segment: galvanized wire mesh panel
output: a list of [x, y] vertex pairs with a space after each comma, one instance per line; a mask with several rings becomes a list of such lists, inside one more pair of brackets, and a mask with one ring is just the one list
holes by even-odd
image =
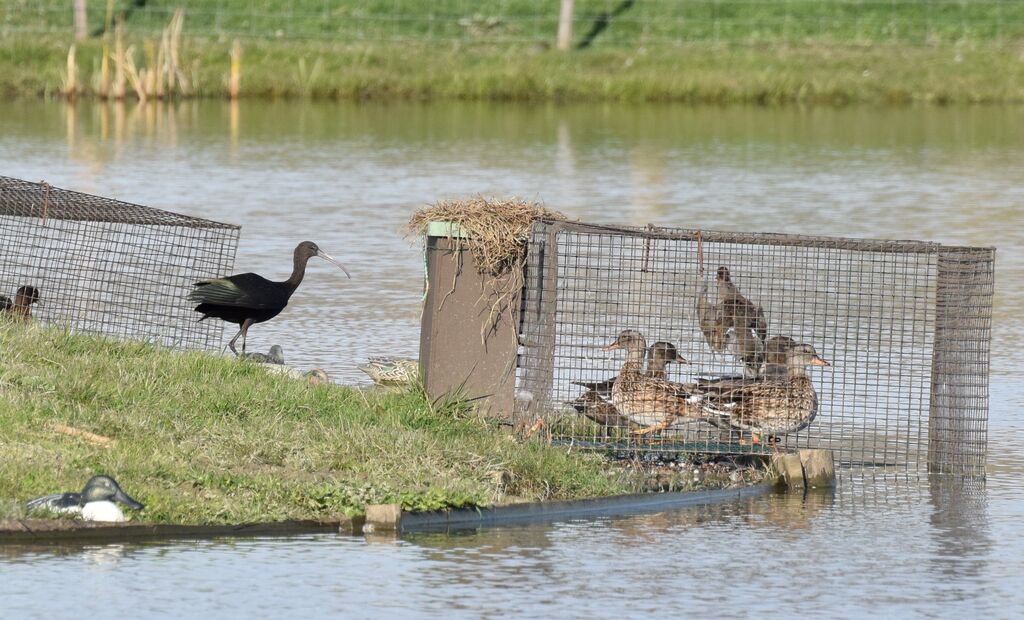
[[40, 300], [28, 307], [33, 319], [45, 324], [65, 326], [74, 330], [157, 342], [168, 347], [219, 347], [223, 330], [221, 322], [199, 322], [185, 296], [194, 281], [227, 273], [233, 265], [239, 233], [239, 227], [6, 177], [0, 177], [0, 294], [17, 306], [19, 289], [34, 287]]
[[[741, 453], [768, 451], [768, 439], [777, 439], [784, 449], [815, 447], [832, 449], [841, 463], [918, 469], [930, 460], [956, 470], [984, 470], [989, 347], [994, 249], [949, 247], [923, 242], [871, 241], [799, 236], [606, 227], [556, 222], [537, 224], [533, 230], [523, 298], [522, 346], [517, 377], [518, 412], [545, 416], [555, 439], [586, 446], [628, 450]], [[626, 329], [639, 331], [648, 347], [659, 341], [671, 343], [689, 363], [667, 365], [667, 380], [681, 386], [682, 415], [664, 415], [671, 425], [643, 435], [670, 405], [651, 396], [651, 416], [622, 416], [613, 394], [591, 394], [579, 384], [616, 378], [626, 358], [624, 351], [601, 351]], [[753, 364], [744, 365], [739, 326], [725, 330], [725, 344], [716, 350], [701, 328], [700, 296], [713, 307], [720, 303], [718, 268], [728, 267], [731, 284], [763, 314], [766, 332], [758, 337], [770, 345]], [[772, 374], [771, 339], [781, 335], [811, 346], [831, 367], [802, 364], [795, 352], [788, 367], [785, 351]], [[807, 375], [818, 405], [812, 410], [771, 400], [765, 384], [791, 386]], [[779, 410], [802, 422], [786, 432], [772, 432], [768, 423], [759, 426], [757, 415], [774, 416]], [[698, 386], [694, 379], [736, 376], [728, 390]], [[583, 393], [602, 408], [580, 406]]]

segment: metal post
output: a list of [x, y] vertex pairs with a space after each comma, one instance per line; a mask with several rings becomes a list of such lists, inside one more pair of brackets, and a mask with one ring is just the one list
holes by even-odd
[[574, 0], [561, 0], [561, 4], [557, 40], [557, 48], [560, 50], [567, 50], [570, 48], [572, 39], [572, 26], [574, 6]]
[[88, 37], [87, 26], [86, 0], [73, 0], [74, 24], [75, 40], [80, 41], [84, 40]]

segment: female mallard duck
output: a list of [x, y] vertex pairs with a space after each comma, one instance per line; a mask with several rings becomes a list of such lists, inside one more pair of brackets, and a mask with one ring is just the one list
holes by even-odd
[[91, 477], [81, 493], [70, 492], [48, 495], [31, 500], [26, 504], [29, 510], [37, 509], [66, 514], [77, 514], [85, 521], [124, 522], [126, 518], [121, 510], [114, 502], [118, 502], [136, 510], [142, 510], [145, 506], [127, 495], [113, 478], [105, 475]]
[[407, 358], [387, 357], [378, 357], [369, 359], [365, 365], [357, 366], [360, 370], [370, 376], [375, 383], [383, 385], [402, 385], [414, 383], [419, 380], [419, 368], [417, 360]]
[[627, 329], [620, 333], [615, 342], [603, 348], [603, 350], [626, 349], [627, 358], [613, 384], [611, 396], [612, 404], [620, 414], [642, 426], [633, 434], [642, 435], [667, 429], [677, 418], [699, 418], [701, 398], [692, 394], [682, 385], [660, 378], [648, 376], [643, 372], [644, 353], [646, 349], [645, 340], [638, 331]]
[[720, 266], [716, 275], [718, 294], [717, 304], [711, 305], [707, 298], [707, 286], [697, 297], [696, 307], [699, 326], [710, 347], [718, 353], [729, 349], [744, 365], [744, 375], [749, 378], [757, 377], [763, 363], [765, 354], [765, 340], [767, 336], [767, 322], [761, 307], [751, 302], [741, 294], [731, 279], [729, 268]]
[[709, 422], [721, 428], [729, 428], [751, 432], [756, 444], [761, 434], [776, 436], [796, 432], [805, 428], [815, 419], [818, 406], [818, 399], [812, 383], [805, 370], [808, 365], [830, 366], [828, 362], [821, 358], [810, 344], [799, 344], [786, 351], [787, 377], [769, 381], [747, 381], [725, 380], [719, 383], [709, 382], [702, 384], [699, 388], [704, 394], [703, 408]]
[[[653, 344], [647, 352], [647, 365], [644, 374], [650, 377], [661, 379], [667, 379], [667, 363], [689, 364], [687, 360], [679, 354], [676, 348], [672, 343], [659, 341]], [[610, 397], [613, 385], [617, 377], [613, 377], [604, 381], [598, 382], [570, 382], [574, 384], [596, 392], [599, 397], [606, 398]]]

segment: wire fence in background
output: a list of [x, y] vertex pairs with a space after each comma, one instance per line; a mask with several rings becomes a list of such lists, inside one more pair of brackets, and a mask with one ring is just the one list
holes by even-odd
[[219, 348], [224, 324], [218, 321], [200, 321], [186, 295], [195, 281], [229, 274], [234, 262], [240, 227], [6, 177], [0, 177], [0, 296], [4, 314], [79, 331], [147, 341], [178, 348]]
[[[737, 43], [839, 41], [857, 44], [893, 42], [920, 44], [977, 40], [1010, 41], [1024, 39], [1024, 1], [1005, 0], [576, 0], [573, 16], [574, 46], [617, 46], [680, 45], [697, 42]], [[114, 13], [120, 15], [133, 33], [159, 33], [178, 6], [186, 9], [186, 34], [217, 39], [246, 38], [348, 42], [527, 43], [552, 45], [558, 26], [559, 4], [556, 0], [260, 0], [116, 0]], [[0, 33], [72, 33], [73, 29], [72, 4], [66, 0], [7, 0], [0, 4]], [[87, 0], [88, 28], [94, 35], [102, 31], [106, 9], [105, 1]]]

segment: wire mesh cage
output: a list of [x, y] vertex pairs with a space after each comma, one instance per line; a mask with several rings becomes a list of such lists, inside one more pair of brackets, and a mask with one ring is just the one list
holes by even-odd
[[952, 247], [935, 243], [600, 226], [571, 222], [537, 222], [532, 230], [522, 302], [521, 343], [517, 368], [516, 409], [519, 417], [543, 416], [554, 440], [585, 447], [630, 451], [726, 453], [766, 453], [777, 449], [830, 448], [840, 464], [983, 473], [987, 438], [988, 382], [994, 266], [994, 248]]
[[239, 234], [239, 226], [211, 221], [7, 177], [0, 177], [0, 303], [8, 314], [78, 331], [144, 340], [178, 348], [212, 348], [220, 345], [223, 328], [221, 322], [199, 321], [185, 295], [193, 281], [227, 274], [233, 266]]

